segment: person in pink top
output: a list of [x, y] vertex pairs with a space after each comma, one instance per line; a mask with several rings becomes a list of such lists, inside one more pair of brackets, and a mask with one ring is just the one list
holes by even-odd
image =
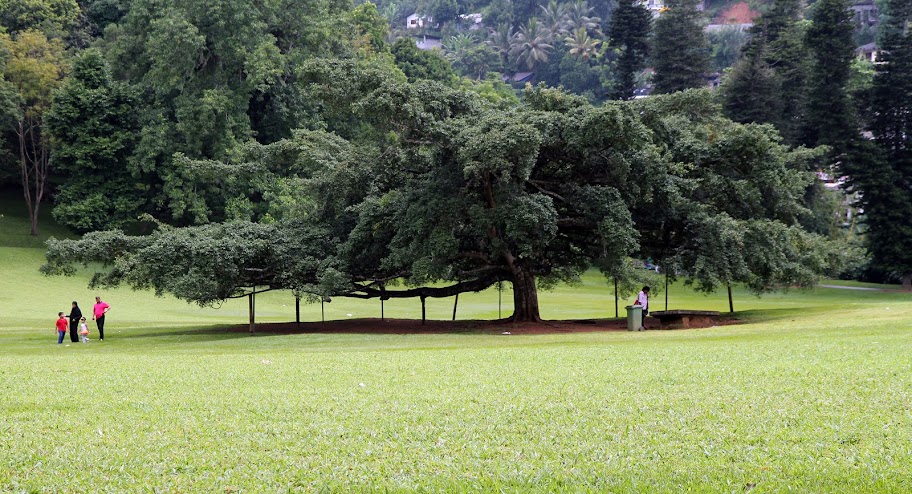
[[99, 333], [99, 340], [104, 341], [104, 335], [103, 331], [105, 318], [105, 314], [109, 311], [110, 307], [107, 303], [102, 301], [100, 297], [96, 296], [95, 298], [96, 302], [93, 307], [93, 318], [96, 322]]
[[645, 323], [645, 319], [648, 314], [649, 301], [650, 287], [645, 285], [638, 294], [637, 299], [635, 305], [640, 305], [642, 308], [642, 314], [641, 327], [646, 330]]

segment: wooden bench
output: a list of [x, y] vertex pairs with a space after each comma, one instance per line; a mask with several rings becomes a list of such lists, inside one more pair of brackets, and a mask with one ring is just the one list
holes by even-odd
[[713, 326], [720, 313], [716, 311], [678, 310], [670, 310], [668, 311], [662, 311], [650, 312], [649, 316], [653, 317], [659, 320], [661, 325], [661, 329], [677, 329], [697, 327], [706, 327]]

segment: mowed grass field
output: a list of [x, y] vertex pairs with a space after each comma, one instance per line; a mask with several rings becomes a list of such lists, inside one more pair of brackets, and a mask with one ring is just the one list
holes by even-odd
[[[897, 292], [821, 288], [756, 298], [736, 288], [735, 307], [744, 324], [682, 331], [606, 332], [525, 336], [459, 333], [410, 335], [338, 334], [248, 335], [223, 331], [226, 326], [246, 323], [246, 301], [232, 301], [217, 309], [202, 309], [173, 299], [121, 289], [98, 292], [112, 305], [104, 343], [57, 345], [52, 325], [57, 312], [77, 299], [86, 313], [96, 292], [85, 288], [91, 269], [74, 278], [45, 278], [37, 272], [43, 258], [42, 239], [30, 239], [15, 202], [0, 202], [0, 455], [0, 492], [310, 492], [314, 491], [457, 492], [911, 492], [912, 481], [912, 295]], [[578, 286], [541, 294], [543, 316], [554, 319], [614, 317], [613, 290], [595, 273]], [[669, 291], [669, 308], [728, 310], [724, 293], [705, 297], [677, 284]], [[289, 293], [268, 293], [257, 299], [259, 321], [293, 321], [294, 301]], [[458, 319], [496, 319], [497, 292], [460, 296]], [[327, 319], [379, 317], [379, 302], [338, 299], [325, 306]], [[421, 317], [417, 300], [386, 302], [386, 317]], [[450, 319], [453, 300], [428, 300], [431, 319]], [[320, 305], [302, 305], [302, 320], [320, 320]], [[503, 315], [511, 312], [509, 290], [503, 296]], [[48, 223], [45, 234], [66, 235]]]

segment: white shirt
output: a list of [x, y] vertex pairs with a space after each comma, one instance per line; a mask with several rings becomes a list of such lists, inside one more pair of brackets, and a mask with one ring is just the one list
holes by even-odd
[[648, 297], [645, 292], [641, 291], [638, 294], [637, 301], [637, 305], [638, 305], [642, 306], [643, 310], [648, 310]]

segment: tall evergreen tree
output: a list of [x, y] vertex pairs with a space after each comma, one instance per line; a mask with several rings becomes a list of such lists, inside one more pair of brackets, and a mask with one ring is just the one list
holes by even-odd
[[851, 63], [854, 56], [853, 23], [847, 0], [819, 0], [815, 6], [812, 23], [807, 33], [806, 41], [812, 60], [807, 97], [807, 108], [802, 133], [802, 140], [805, 145], [812, 146], [823, 144], [831, 146], [837, 154], [845, 153], [848, 144], [858, 136], [855, 112], [847, 90], [851, 74]]
[[129, 157], [133, 150], [140, 127], [139, 116], [139, 98], [135, 91], [126, 84], [114, 80], [99, 50], [90, 49], [82, 53], [75, 61], [72, 74], [55, 94], [45, 119], [52, 146], [52, 156], [57, 171], [67, 178], [56, 197], [53, 215], [57, 221], [78, 231], [122, 228], [134, 221], [147, 203], [145, 179], [140, 176], [140, 170], [129, 167]]
[[795, 145], [798, 141], [805, 99], [807, 72], [807, 56], [804, 40], [804, 29], [798, 21], [802, 18], [800, 0], [774, 0], [768, 11], [761, 16], [750, 30], [751, 38], [744, 48], [742, 58], [726, 81], [725, 108], [729, 117], [740, 122], [772, 123], [788, 142]]
[[734, 65], [722, 88], [724, 110], [728, 117], [740, 123], [771, 123], [780, 121], [782, 110], [782, 104], [779, 91], [782, 82], [767, 60], [768, 50], [762, 37], [755, 40], [751, 50], [746, 50], [743, 57]]
[[866, 240], [876, 267], [883, 271], [893, 272], [901, 276], [905, 290], [912, 290], [912, 181], [912, 4], [906, 0], [888, 0], [887, 5], [887, 16], [881, 27], [881, 52], [876, 69], [871, 98], [872, 117], [869, 126], [879, 147], [880, 157], [865, 168], [856, 167], [852, 174], [855, 184], [861, 189], [867, 229]]
[[636, 74], [644, 69], [649, 50], [649, 38], [652, 27], [652, 15], [639, 0], [622, 0], [614, 13], [609, 27], [611, 40], [611, 44], [622, 52], [617, 62], [615, 87], [613, 93], [614, 99], [629, 99], [634, 95]]
[[709, 47], [704, 32], [702, 14], [697, 8], [698, 0], [668, 0], [667, 9], [655, 23], [655, 45], [653, 58], [655, 93], [670, 93], [705, 85], [705, 75], [709, 70], [710, 64]]
[[767, 11], [760, 18], [749, 30], [753, 35], [760, 34], [765, 38], [767, 42], [772, 42], [777, 40], [788, 32], [801, 17], [801, 0], [774, 0]]

